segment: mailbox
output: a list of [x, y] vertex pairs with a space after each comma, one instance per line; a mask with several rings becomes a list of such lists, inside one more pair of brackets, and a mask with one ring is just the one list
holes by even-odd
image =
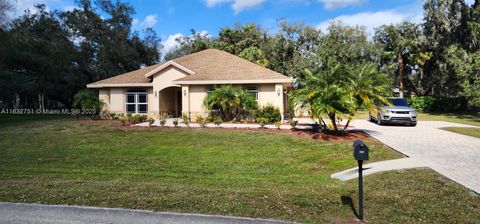
[[359, 161], [368, 160], [369, 158], [368, 153], [369, 155], [369, 150], [367, 146], [365, 145], [363, 141], [359, 140], [355, 140], [353, 144], [353, 154], [355, 159]]

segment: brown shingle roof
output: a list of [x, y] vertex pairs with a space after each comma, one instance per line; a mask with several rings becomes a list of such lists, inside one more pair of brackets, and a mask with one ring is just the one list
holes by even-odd
[[178, 81], [209, 80], [250, 80], [273, 79], [287, 79], [288, 77], [276, 72], [224, 51], [213, 49], [209, 49], [199, 52], [172, 60], [177, 63], [186, 67], [196, 73], [180, 79]]
[[[191, 81], [214, 80], [273, 80], [277, 79], [281, 80], [290, 79], [288, 77], [231, 54], [227, 52], [215, 49], [209, 49], [171, 60], [189, 69], [196, 73], [177, 80], [178, 81]], [[150, 82], [150, 78], [145, 78], [145, 74], [146, 74], [161, 66], [163, 63], [158, 64], [116, 76], [93, 83], [91, 85], [102, 84], [131, 83], [146, 83]]]
[[146, 78], [145, 75], [147, 73], [162, 65], [162, 63], [143, 68], [135, 70], [130, 72], [115, 76], [95, 82], [90, 84], [91, 85], [104, 84], [113, 84], [134, 83], [148, 83], [150, 82], [150, 78]]

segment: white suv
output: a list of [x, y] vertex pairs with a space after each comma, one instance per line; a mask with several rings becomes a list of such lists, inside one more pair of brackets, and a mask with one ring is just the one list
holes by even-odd
[[407, 102], [404, 98], [400, 98], [394, 97], [396, 98], [386, 98], [391, 102], [392, 106], [384, 106], [383, 108], [379, 108], [377, 115], [373, 115], [369, 113], [369, 121], [376, 121], [378, 125], [387, 124], [405, 124], [409, 125], [416, 126], [417, 122], [417, 115], [416, 110], [408, 106]]

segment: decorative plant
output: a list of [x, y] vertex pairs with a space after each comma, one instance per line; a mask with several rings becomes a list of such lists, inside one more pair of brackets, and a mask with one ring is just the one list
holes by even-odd
[[[88, 115], [91, 119], [96, 118], [101, 115], [101, 110], [105, 103], [101, 100], [98, 97], [93, 91], [86, 89], [77, 92], [73, 97], [73, 99], [72, 106], [77, 109], [82, 109], [91, 111], [95, 112]], [[79, 116], [78, 114], [75, 116]]]
[[186, 114], [182, 114], [182, 120], [184, 124], [188, 127], [189, 127], [190, 121], [190, 117]]
[[258, 106], [255, 98], [252, 94], [248, 93], [243, 89], [239, 87], [235, 87], [230, 85], [223, 85], [215, 88], [212, 92], [208, 94], [203, 103], [209, 110], [218, 109], [221, 117], [225, 120], [233, 120], [242, 118], [256, 110]]
[[263, 107], [258, 109], [255, 113], [255, 117], [256, 119], [261, 118], [265, 118], [267, 121], [267, 123], [271, 123], [280, 122], [281, 120], [281, 115], [280, 110], [276, 107], [272, 105], [267, 105]]
[[205, 128], [208, 122], [208, 120], [202, 116], [201, 115], [197, 115], [195, 119], [196, 119], [196, 122], [201, 126], [199, 127]]
[[221, 122], [222, 124], [222, 119], [219, 117], [215, 117], [213, 121], [213, 122], [217, 127], [220, 126]]
[[150, 127], [155, 121], [155, 119], [151, 117], [149, 117], [148, 116], [147, 121], [149, 124]]
[[164, 127], [166, 123], [166, 119], [161, 119], [160, 122], [161, 127]]
[[263, 117], [257, 119], [257, 123], [260, 124], [260, 128], [265, 128], [265, 125], [268, 124], [268, 119]]
[[130, 123], [132, 124], [136, 124], [141, 123], [147, 121], [147, 117], [148, 119], [147, 115], [132, 115], [130, 118]]
[[173, 125], [176, 127], [178, 127], [179, 122], [178, 119], [179, 118], [175, 118], [174, 120], [173, 118]]
[[282, 122], [278, 121], [274, 123], [275, 127], [280, 130], [281, 124], [281, 123]]
[[123, 115], [119, 117], [119, 120], [123, 127], [124, 126], [125, 126], [129, 124], [129, 117]]
[[298, 120], [293, 120], [292, 118], [289, 122], [292, 129], [295, 129], [297, 124], [298, 124]]

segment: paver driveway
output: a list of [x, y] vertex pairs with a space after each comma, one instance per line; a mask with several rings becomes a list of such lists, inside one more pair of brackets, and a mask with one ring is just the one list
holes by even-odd
[[417, 127], [403, 126], [380, 126], [374, 123], [363, 120], [354, 120], [353, 125], [357, 128], [362, 129], [372, 136], [385, 144], [406, 155], [422, 162], [427, 166], [440, 173], [450, 179], [480, 194], [480, 139], [451, 132], [439, 129], [442, 127], [474, 127], [474, 126], [438, 121], [419, 121]]

